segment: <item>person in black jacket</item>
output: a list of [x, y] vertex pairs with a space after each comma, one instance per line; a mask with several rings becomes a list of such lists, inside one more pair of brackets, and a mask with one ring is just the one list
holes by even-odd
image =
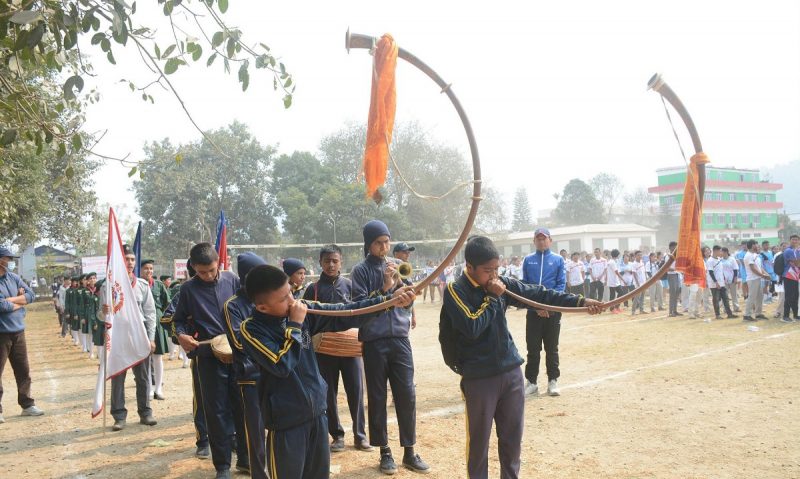
[[490, 238], [476, 236], [469, 239], [465, 248], [466, 267], [462, 276], [445, 288], [440, 319], [440, 340], [445, 361], [453, 370], [462, 376], [461, 387], [466, 402], [467, 438], [467, 466], [469, 479], [488, 477], [488, 447], [493, 421], [496, 426], [501, 478], [519, 478], [521, 444], [524, 413], [524, 380], [520, 367], [523, 361], [509, 332], [505, 312], [508, 306], [522, 305], [502, 293], [507, 290], [540, 303], [561, 306], [589, 306], [590, 315], [600, 313], [602, 303], [576, 295], [562, 293], [539, 285], [526, 284], [512, 278], [498, 276], [499, 254]]
[[254, 305], [247, 295], [244, 287], [246, 276], [254, 267], [268, 264], [260, 257], [251, 251], [237, 255], [237, 269], [240, 280], [240, 287], [235, 294], [224, 303], [223, 312], [227, 328], [226, 333], [233, 355], [233, 373], [239, 389], [241, 397], [242, 411], [249, 462], [249, 471], [251, 479], [266, 479], [265, 445], [264, 424], [260, 409], [257, 384], [260, 375], [258, 365], [244, 353], [240, 329], [241, 323], [253, 314]]
[[[256, 307], [253, 316], [241, 323], [240, 329], [246, 354], [259, 365], [261, 377], [258, 383], [261, 411], [268, 434], [267, 441], [267, 462], [271, 478], [314, 479], [329, 478], [330, 454], [327, 442], [328, 434], [326, 384], [320, 374], [311, 342], [311, 335], [324, 331], [340, 331], [359, 326], [365, 320], [378, 314], [342, 317], [322, 316], [307, 313], [316, 310], [348, 310], [371, 306], [386, 301], [388, 297], [379, 295], [367, 300], [342, 304], [325, 304], [293, 299], [287, 276], [281, 269], [268, 265], [256, 267], [249, 272], [246, 281], [246, 291]], [[407, 306], [413, 302], [415, 295], [412, 288], [401, 288], [391, 296], [398, 299], [395, 306]]]

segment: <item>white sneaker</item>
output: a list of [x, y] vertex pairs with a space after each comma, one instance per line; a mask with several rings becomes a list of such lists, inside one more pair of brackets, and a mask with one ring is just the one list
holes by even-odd
[[548, 395], [551, 396], [560, 396], [560, 391], [558, 387], [557, 382], [556, 380], [550, 380], [548, 383]]
[[36, 406], [34, 405], [23, 409], [21, 415], [24, 416], [40, 416], [44, 414], [44, 411], [43, 411]]
[[535, 396], [539, 394], [538, 385], [535, 383], [531, 383], [530, 381], [526, 381], [525, 391], [525, 395], [528, 396]]

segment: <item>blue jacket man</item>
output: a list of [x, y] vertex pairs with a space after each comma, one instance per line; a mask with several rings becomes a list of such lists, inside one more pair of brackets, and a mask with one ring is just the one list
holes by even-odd
[[224, 315], [227, 328], [226, 332], [233, 354], [233, 372], [240, 391], [244, 426], [246, 434], [251, 479], [266, 479], [266, 457], [264, 423], [260, 409], [257, 382], [260, 376], [258, 365], [245, 353], [240, 328], [243, 321], [252, 316], [254, 306], [244, 287], [246, 276], [254, 267], [267, 264], [262, 258], [251, 252], [247, 252], [237, 255], [237, 269], [241, 286], [234, 296], [226, 301], [224, 307]]
[[[543, 344], [546, 354], [546, 364], [548, 379], [548, 394], [557, 397], [560, 393], [556, 381], [560, 377], [558, 348], [561, 313], [528, 309], [526, 316], [527, 362], [525, 372], [527, 383], [525, 391], [526, 395], [538, 395], [537, 379], [539, 371], [540, 355]], [[526, 256], [523, 262], [523, 282], [540, 286], [564, 293], [566, 285], [566, 268], [564, 260], [561, 256], [550, 251], [552, 240], [548, 228], [537, 228], [534, 233], [534, 243], [536, 251]]]
[[[10, 250], [4, 247], [0, 247], [0, 381], [2, 378], [2, 367], [7, 361], [11, 363], [18, 389], [18, 403], [22, 408], [22, 416], [36, 416], [44, 414], [35, 404], [35, 400], [31, 396], [31, 382], [25, 335], [25, 305], [33, 302], [35, 298], [34, 293], [20, 277], [11, 271], [16, 266], [13, 260], [18, 257], [12, 254]], [[2, 406], [0, 402], [0, 423], [4, 422]], [[3, 393], [2, 383], [0, 382], [0, 401]]]

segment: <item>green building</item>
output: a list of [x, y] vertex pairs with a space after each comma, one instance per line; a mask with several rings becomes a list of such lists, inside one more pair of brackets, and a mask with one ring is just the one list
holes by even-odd
[[[776, 192], [782, 188], [782, 184], [762, 181], [758, 170], [713, 167], [709, 166], [706, 170], [706, 183], [702, 214], [701, 240], [708, 245], [738, 243], [752, 238], [761, 242], [766, 240], [773, 244], [778, 243], [778, 212], [784, 205], [776, 200]], [[660, 209], [678, 217], [680, 213], [687, 172], [684, 167], [657, 169], [658, 185], [650, 188], [648, 192], [657, 195]]]

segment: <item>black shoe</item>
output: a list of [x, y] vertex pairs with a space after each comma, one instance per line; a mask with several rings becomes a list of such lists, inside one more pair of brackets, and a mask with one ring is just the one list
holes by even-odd
[[165, 398], [162, 394], [154, 393], [154, 395], [153, 399], [158, 400], [164, 400]]
[[119, 431], [125, 428], [126, 424], [126, 420], [125, 419], [121, 419], [119, 420], [115, 420], [113, 425], [112, 427], [112, 431]]
[[366, 440], [356, 440], [354, 444], [354, 446], [357, 450], [364, 451], [369, 451], [373, 450], [373, 446], [369, 444], [370, 443]]
[[418, 454], [414, 454], [413, 456], [403, 457], [403, 465], [407, 468], [417, 472], [426, 474], [430, 472], [430, 466], [422, 460]]
[[215, 479], [231, 479], [231, 474], [229, 469], [225, 469], [227, 470], [222, 470], [216, 471]]
[[754, 317], [757, 319], [764, 320], [768, 320], [769, 318], [762, 314], [759, 314]]
[[250, 475], [250, 473], [249, 458], [245, 457], [244, 461], [238, 460], [242, 458], [237, 458], [237, 459], [237, 463], [235, 467], [238, 472], [246, 473], [246, 474]]
[[758, 320], [750, 316], [746, 315], [743, 317], [743, 321], [753, 322]]
[[140, 418], [140, 424], [149, 426], [153, 426], [157, 424], [157, 422], [151, 415], [147, 415]]
[[397, 467], [393, 458], [390, 453], [388, 454], [381, 454], [380, 462], [380, 466], [379, 468], [381, 472], [387, 475], [393, 475], [397, 473]]
[[739, 316], [735, 314], [731, 314], [727, 316], [727, 319], [731, 319], [738, 318]]
[[717, 320], [721, 320], [722, 318], [722, 316], [718, 315], [716, 315], [715, 318]]
[[682, 316], [685, 314], [681, 313], [674, 313], [675, 316]]
[[208, 459], [210, 456], [210, 451], [209, 446], [201, 446], [203, 447], [198, 446], [196, 450], [195, 456], [200, 459]]
[[343, 438], [340, 437], [333, 440], [330, 445], [330, 451], [333, 452], [341, 452], [345, 450], [345, 443]]

